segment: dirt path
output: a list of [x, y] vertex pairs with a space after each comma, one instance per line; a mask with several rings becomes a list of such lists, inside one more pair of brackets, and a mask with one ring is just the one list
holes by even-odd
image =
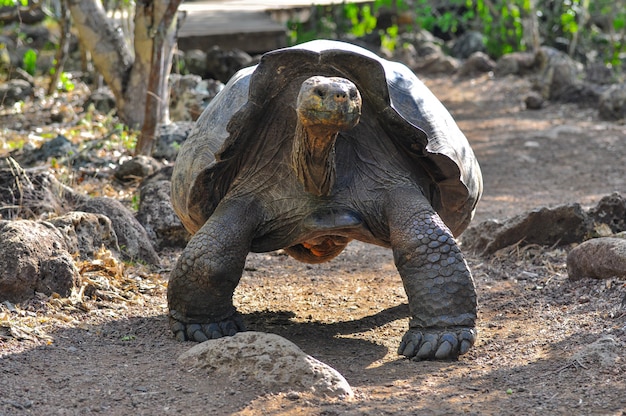
[[[626, 415], [626, 288], [623, 281], [567, 281], [564, 249], [513, 248], [489, 258], [469, 257], [479, 293], [479, 341], [472, 351], [456, 362], [410, 362], [396, 355], [396, 348], [407, 324], [408, 306], [390, 251], [362, 244], [351, 244], [346, 252], [330, 263], [312, 267], [275, 253], [251, 255], [235, 299], [250, 329], [277, 333], [295, 342], [306, 352], [338, 369], [354, 388], [357, 398], [350, 402], [321, 399], [308, 395], [267, 394], [246, 380], [216, 380], [205, 374], [178, 369], [175, 359], [192, 344], [175, 342], [167, 331], [163, 276], [152, 276], [150, 289], [126, 302], [114, 301], [91, 304], [89, 313], [62, 301], [21, 305], [18, 312], [0, 311], [23, 329], [23, 341], [7, 336], [7, 326], [0, 327], [0, 415], [45, 414], [70, 415], [238, 414], [243, 415], [360, 415], [437, 414], [516, 415], [523, 414]], [[554, 104], [540, 111], [524, 111], [521, 106], [528, 82], [514, 78], [495, 81], [484, 78], [453, 83], [450, 79], [431, 79], [426, 82], [450, 109], [472, 143], [483, 169], [486, 190], [475, 219], [504, 218], [535, 207], [577, 201], [589, 207], [614, 190], [626, 195], [626, 125], [598, 121], [593, 110]], [[178, 253], [163, 256], [172, 261]]]

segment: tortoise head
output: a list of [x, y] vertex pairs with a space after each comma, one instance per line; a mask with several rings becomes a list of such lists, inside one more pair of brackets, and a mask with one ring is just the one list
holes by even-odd
[[306, 191], [317, 196], [328, 195], [335, 181], [335, 165], [334, 156], [335, 141], [339, 132], [353, 128], [359, 122], [362, 102], [360, 94], [355, 84], [345, 78], [333, 77], [314, 76], [304, 81], [301, 86], [297, 100], [297, 109], [298, 121], [293, 142], [292, 157], [292, 165], [300, 182], [304, 185]]
[[321, 134], [349, 130], [358, 123], [361, 113], [362, 100], [356, 85], [347, 79], [338, 77], [313, 76], [307, 79], [302, 83], [297, 100], [297, 108], [298, 118], [304, 127]]

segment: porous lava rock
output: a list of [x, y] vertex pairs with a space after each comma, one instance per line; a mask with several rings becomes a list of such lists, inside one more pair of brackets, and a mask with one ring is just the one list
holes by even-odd
[[606, 237], [602, 237], [585, 241], [570, 251], [567, 257], [567, 267], [569, 279], [578, 280], [584, 278], [606, 279], [617, 278], [626, 280], [626, 239], [622, 238]]
[[233, 336], [206, 341], [193, 347], [178, 358], [179, 363], [188, 370], [203, 370], [209, 372], [212, 377], [226, 378], [232, 381], [241, 380], [256, 381], [264, 388], [272, 392], [303, 391], [322, 396], [345, 398], [352, 398], [354, 394], [350, 386], [343, 376], [334, 369], [318, 360], [306, 354], [296, 345], [282, 337], [274, 334], [249, 331], [237, 333]]

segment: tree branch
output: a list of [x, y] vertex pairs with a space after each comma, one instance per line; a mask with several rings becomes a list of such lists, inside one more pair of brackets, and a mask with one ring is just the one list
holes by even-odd
[[118, 101], [122, 100], [128, 73], [133, 63], [133, 57], [121, 33], [108, 18], [99, 0], [66, 0], [75, 25], [79, 33], [79, 37], [85, 48], [90, 51], [95, 66]]
[[[165, 41], [167, 35], [177, 14], [177, 10], [181, 2], [180, 0], [170, 0], [157, 27], [153, 29], [154, 36], [152, 62], [148, 83], [144, 121], [139, 139], [136, 146], [135, 155], [151, 155], [155, 139], [157, 126], [162, 117], [162, 106], [168, 104], [162, 102], [166, 96], [164, 92], [166, 72], [169, 68], [165, 68], [166, 53], [170, 53], [164, 51]], [[152, 13], [156, 13], [155, 9]]]

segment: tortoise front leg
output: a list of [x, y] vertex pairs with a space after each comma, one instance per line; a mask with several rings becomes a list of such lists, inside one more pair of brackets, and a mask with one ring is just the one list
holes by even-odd
[[232, 335], [245, 329], [243, 322], [232, 303], [232, 296], [242, 274], [246, 259], [260, 216], [253, 206], [242, 203], [221, 203], [214, 213], [191, 239], [178, 260], [170, 276], [167, 294], [171, 329], [179, 341], [190, 340], [201, 342], [209, 339]]
[[451, 233], [426, 199], [418, 190], [401, 189], [391, 193], [387, 207], [387, 217], [389, 222], [391, 243], [393, 250], [395, 263], [403, 282], [408, 297], [411, 316], [408, 330], [401, 342], [398, 353], [417, 360], [428, 359], [451, 359], [467, 352], [476, 340], [475, 324], [476, 316], [476, 293], [471, 273]]

